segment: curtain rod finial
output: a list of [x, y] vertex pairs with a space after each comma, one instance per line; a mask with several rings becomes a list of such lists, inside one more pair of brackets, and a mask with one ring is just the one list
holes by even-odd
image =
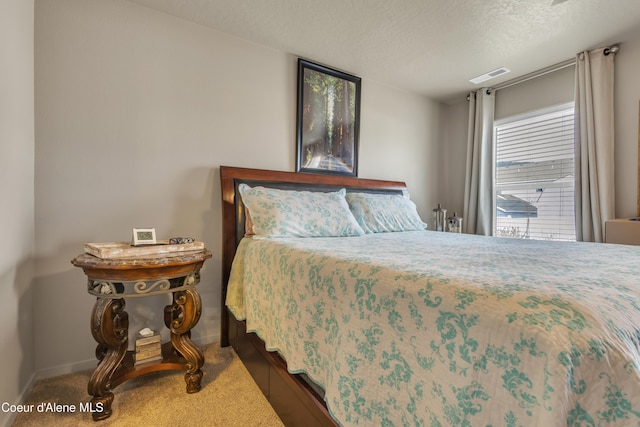
[[614, 55], [618, 53], [620, 49], [619, 45], [618, 44], [614, 44], [616, 45], [613, 45], [604, 49], [604, 53], [605, 55], [614, 54]]

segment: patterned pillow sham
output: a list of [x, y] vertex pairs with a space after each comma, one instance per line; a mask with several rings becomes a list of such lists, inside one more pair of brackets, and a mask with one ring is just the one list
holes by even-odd
[[394, 232], [424, 230], [428, 226], [421, 219], [417, 211], [416, 206], [407, 196], [390, 194], [360, 193], [347, 193], [346, 199], [356, 219], [366, 234], [367, 233]]
[[245, 206], [244, 212], [245, 214], [245, 232], [244, 236], [246, 237], [250, 237], [254, 235], [255, 234], [253, 230], [253, 223], [251, 219], [251, 216], [247, 207]]
[[243, 201], [250, 214], [253, 231], [256, 237], [332, 237], [359, 236], [365, 234], [351, 212], [345, 198], [345, 188], [335, 192], [319, 192], [284, 190], [261, 187], [251, 187], [245, 184], [240, 184], [238, 188]]

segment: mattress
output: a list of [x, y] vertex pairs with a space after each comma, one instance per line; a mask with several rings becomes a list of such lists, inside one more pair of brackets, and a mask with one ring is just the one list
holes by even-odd
[[640, 278], [638, 274], [640, 247], [620, 245], [522, 240], [426, 231], [369, 234], [359, 237], [243, 239], [237, 248], [226, 303], [237, 318], [246, 320], [247, 330], [258, 333], [269, 350], [281, 353], [292, 373], [303, 372], [324, 388], [328, 409], [340, 425], [564, 426], [569, 425], [640, 425]]

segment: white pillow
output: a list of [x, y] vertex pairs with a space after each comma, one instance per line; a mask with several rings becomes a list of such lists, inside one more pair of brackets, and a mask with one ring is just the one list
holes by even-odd
[[328, 237], [359, 236], [365, 234], [351, 212], [345, 198], [345, 188], [335, 192], [317, 192], [284, 190], [261, 187], [250, 187], [245, 184], [240, 184], [238, 188], [244, 203], [249, 212], [254, 232], [257, 237]]
[[408, 197], [397, 194], [353, 193], [347, 193], [346, 199], [356, 219], [362, 228], [367, 233], [394, 232], [424, 230], [428, 226], [420, 218], [415, 205]]

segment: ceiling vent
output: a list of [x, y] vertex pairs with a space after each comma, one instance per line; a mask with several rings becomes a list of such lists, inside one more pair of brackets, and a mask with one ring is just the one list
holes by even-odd
[[497, 69], [476, 77], [468, 81], [472, 82], [470, 83], [478, 84], [491, 79], [495, 78], [499, 76], [507, 73], [511, 71], [510, 70], [504, 67], [502, 67]]

